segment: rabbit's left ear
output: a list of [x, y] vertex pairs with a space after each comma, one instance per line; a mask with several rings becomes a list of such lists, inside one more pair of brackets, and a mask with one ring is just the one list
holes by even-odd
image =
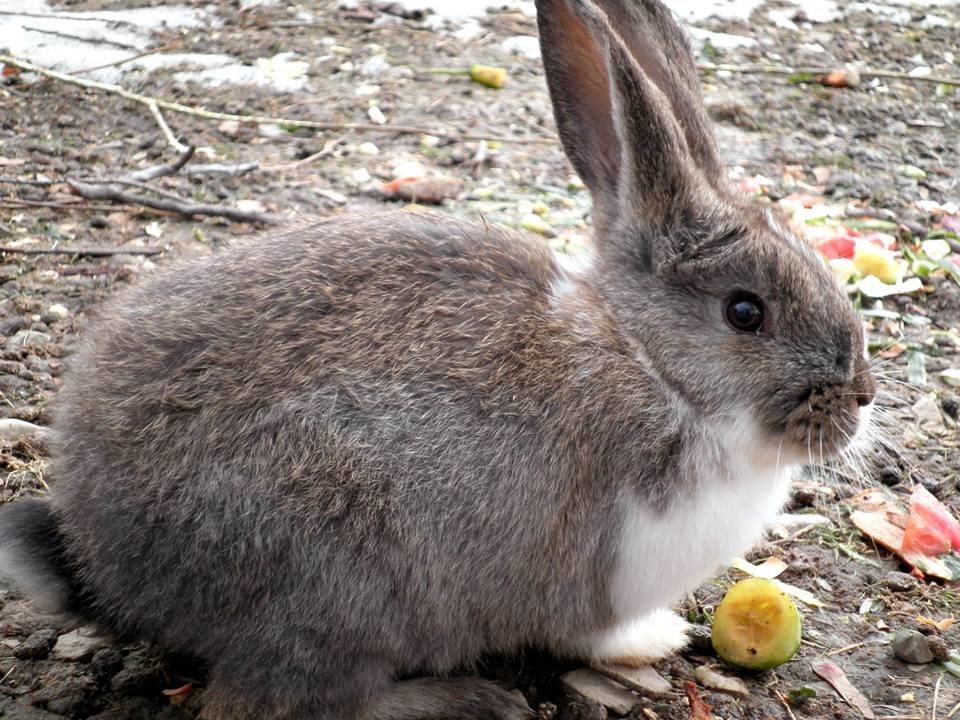
[[[674, 114], [669, 96], [649, 77], [603, 11], [590, 0], [536, 0], [543, 61], [558, 128], [566, 153], [593, 195], [598, 228], [628, 217], [657, 230], [668, 225], [693, 204], [696, 187], [702, 179], [688, 149], [685, 133]], [[597, 236], [599, 247], [605, 234], [601, 230]]]
[[593, 0], [607, 17], [611, 25], [645, 75], [663, 94], [668, 100], [674, 117], [682, 128], [688, 150], [695, 165], [713, 185], [723, 178], [723, 167], [718, 157], [712, 124], [704, 108], [701, 85], [688, 39], [672, 16], [671, 11], [658, 0]]

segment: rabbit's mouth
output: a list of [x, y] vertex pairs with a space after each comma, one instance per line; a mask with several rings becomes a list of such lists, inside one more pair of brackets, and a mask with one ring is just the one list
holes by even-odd
[[872, 378], [867, 374], [857, 383], [810, 388], [803, 395], [799, 402], [786, 418], [784, 437], [785, 444], [793, 446], [793, 450], [810, 462], [821, 462], [839, 454], [861, 436], [868, 424], [873, 403], [874, 388]]

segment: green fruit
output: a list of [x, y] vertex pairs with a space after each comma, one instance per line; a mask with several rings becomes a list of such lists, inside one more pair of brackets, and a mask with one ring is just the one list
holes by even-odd
[[764, 670], [776, 667], [789, 661], [799, 649], [801, 636], [801, 616], [796, 606], [775, 581], [761, 578], [750, 578], [737, 583], [728, 591], [715, 612], [711, 634], [713, 647], [721, 658], [732, 665], [754, 670]]

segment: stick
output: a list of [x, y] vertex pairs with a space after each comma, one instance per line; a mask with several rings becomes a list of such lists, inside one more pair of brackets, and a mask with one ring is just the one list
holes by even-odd
[[109, 256], [125, 254], [132, 255], [144, 255], [148, 256], [160, 254], [163, 250], [155, 247], [135, 248], [105, 248], [91, 247], [69, 248], [27, 248], [11, 246], [0, 246], [0, 253], [11, 253], [40, 255], [53, 254], [61, 254], [95, 256]]
[[65, 202], [43, 201], [28, 200], [20, 198], [2, 198], [0, 201], [0, 208], [5, 209], [22, 209], [30, 207], [42, 207], [53, 208], [63, 210], [102, 211], [110, 211], [115, 210], [115, 207], [108, 205], [92, 205], [81, 202]]
[[934, 689], [931, 716], [931, 720], [937, 720], [937, 714], [940, 690], [941, 684], [943, 679], [944, 673], [940, 672]]
[[45, 187], [54, 183], [49, 180], [39, 180], [23, 179], [6, 176], [0, 176], [0, 184], [5, 184], [24, 185]]
[[195, 149], [194, 147], [188, 147], [173, 163], [169, 163], [153, 166], [136, 171], [127, 175], [127, 179], [144, 182], [168, 175], [176, 173], [188, 163], [193, 156]]
[[202, 203], [193, 203], [185, 199], [175, 200], [163, 198], [159, 199], [124, 192], [113, 187], [84, 183], [67, 177], [66, 183], [85, 199], [107, 199], [125, 203], [142, 205], [153, 209], [169, 211], [187, 216], [196, 215], [219, 216], [240, 222], [259, 222], [267, 224], [275, 224], [281, 222], [281, 218], [268, 214]]
[[140, 28], [141, 27], [135, 23], [128, 21], [111, 18], [96, 17], [66, 14], [42, 13], [25, 12], [19, 11], [0, 10], [0, 15], [7, 16], [26, 17], [55, 20], [73, 20], [122, 24]]
[[120, 60], [75, 71], [75, 74], [83, 74], [103, 69], [119, 66], [159, 52], [163, 52], [170, 50], [179, 49], [182, 43], [173, 43], [148, 50]]
[[[828, 74], [833, 70], [829, 68], [817, 67], [802, 67], [794, 68], [779, 66], [757, 65], [740, 65], [705, 63], [700, 63], [696, 66], [701, 70], [713, 72], [718, 71], [753, 74], [772, 74], [789, 75], [800, 74], [823, 75]], [[862, 77], [876, 77], [921, 82], [960, 86], [960, 78], [951, 78], [931, 76], [913, 76], [908, 73], [895, 71], [875, 70], [857, 68], [856, 72]]]
[[169, 145], [176, 151], [180, 153], [185, 153], [189, 147], [181, 143], [174, 135], [171, 129], [163, 117], [158, 106], [156, 101], [150, 99], [146, 104], [165, 137]]
[[128, 50], [137, 50], [138, 48], [129, 44], [118, 42], [103, 38], [96, 38], [74, 35], [53, 30], [24, 26], [23, 29], [33, 32], [65, 38], [93, 44], [104, 44]]
[[187, 175], [216, 174], [222, 174], [237, 177], [260, 168], [259, 162], [254, 161], [250, 162], [231, 164], [222, 163], [190, 165], [184, 168], [182, 174]]
[[319, 151], [299, 160], [289, 163], [262, 167], [263, 172], [284, 172], [295, 169], [332, 154], [335, 149], [339, 144], [340, 140], [332, 140], [325, 143], [323, 148]]
[[83, 178], [80, 182], [91, 184], [112, 185], [121, 185], [133, 187], [147, 191], [172, 200], [178, 202], [183, 202], [185, 199], [173, 192], [136, 180], [125, 177], [111, 178]]
[[170, 111], [212, 120], [229, 120], [238, 122], [263, 124], [268, 123], [283, 125], [289, 127], [332, 131], [391, 132], [399, 134], [426, 134], [458, 140], [489, 140], [507, 143], [522, 143], [553, 144], [555, 140], [542, 136], [515, 137], [456, 131], [449, 129], [436, 129], [419, 126], [386, 124], [342, 123], [291, 119], [257, 115], [240, 115], [211, 111], [201, 108], [196, 108], [134, 92], [120, 86], [81, 78], [34, 65], [7, 55], [0, 55], [0, 62], [12, 66], [73, 85], [117, 95], [148, 106], [153, 102], [157, 107]]

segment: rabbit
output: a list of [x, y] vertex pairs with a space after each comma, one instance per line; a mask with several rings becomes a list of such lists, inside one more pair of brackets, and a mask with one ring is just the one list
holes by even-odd
[[731, 189], [719, 158], [686, 37], [659, 0], [536, 0], [542, 55], [562, 146], [592, 195], [595, 236], [590, 251], [570, 261], [536, 237], [420, 211], [377, 212], [311, 220], [160, 271], [109, 303], [77, 342], [52, 425], [51, 497], [18, 501], [0, 509], [2, 567], [37, 604], [203, 659], [210, 666], [201, 715], [207, 719], [518, 720], [531, 712], [516, 693], [468, 673], [480, 655], [536, 647], [573, 659], [636, 663], [661, 657], [683, 646], [686, 623], [667, 609], [755, 539], [786, 498], [791, 471], [816, 451], [837, 454], [868, 428], [875, 387], [867, 362], [862, 322], [822, 259], [765, 208]]

